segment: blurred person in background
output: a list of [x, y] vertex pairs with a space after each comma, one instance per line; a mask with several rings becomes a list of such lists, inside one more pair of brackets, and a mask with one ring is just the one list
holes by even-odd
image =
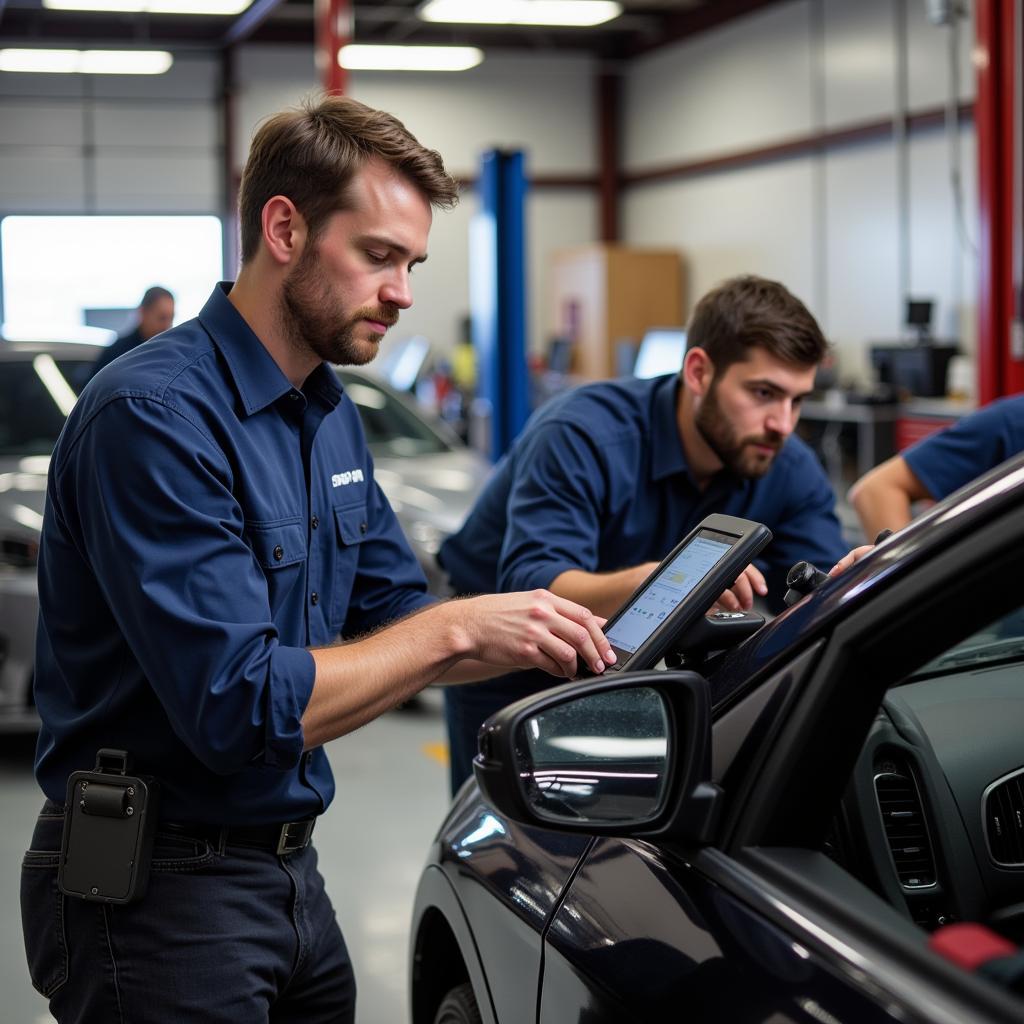
[[882, 529], [899, 530], [911, 521], [913, 504], [920, 501], [938, 501], [1024, 449], [1024, 394], [997, 401], [965, 417], [955, 424], [928, 437], [876, 467], [858, 480], [849, 491], [848, 499], [855, 509], [867, 538], [874, 538]]
[[168, 289], [158, 285], [154, 285], [147, 289], [138, 308], [138, 324], [132, 331], [119, 337], [100, 354], [93, 369], [93, 375], [115, 359], [155, 336], [167, 330], [172, 326], [174, 317], [174, 296]]

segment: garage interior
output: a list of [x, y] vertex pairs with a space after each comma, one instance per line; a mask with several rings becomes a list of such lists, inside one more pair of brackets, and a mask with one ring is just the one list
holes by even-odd
[[[195, 316], [217, 278], [232, 279], [238, 259], [236, 201], [251, 134], [263, 118], [327, 87], [396, 114], [421, 141], [438, 150], [463, 189], [458, 208], [434, 216], [430, 260], [415, 270], [415, 302], [383, 344], [378, 373], [493, 458], [502, 396], [484, 414], [470, 402], [444, 403], [471, 379], [472, 235], [485, 153], [521, 152], [525, 171], [522, 307], [524, 351], [501, 384], [530, 396], [531, 406], [577, 383], [630, 373], [649, 331], [683, 328], [698, 298], [726, 277], [750, 272], [783, 282], [815, 314], [834, 355], [804, 411], [800, 432], [818, 450], [836, 493], [844, 537], [852, 547], [865, 539], [845, 492], [859, 475], [901, 449], [992, 400], [1024, 390], [1020, 129], [1021, 5], [991, 0], [623, 0], [619, 17], [589, 28], [438, 23], [423, 19], [419, 0], [252, 0], [230, 15], [91, 12], [41, 0], [0, 0], [0, 339], [106, 342], [128, 320], [144, 288], [159, 281], [177, 293], [176, 323]], [[315, 832], [321, 866], [356, 967], [362, 1024], [406, 1021], [409, 915], [424, 856], [448, 805], [445, 737], [439, 692], [433, 691], [328, 746], [338, 796]], [[26, 973], [16, 878], [41, 797], [32, 776], [33, 732], [5, 730], [0, 750], [0, 978], [5, 1022], [31, 1024], [51, 1019]], [[173, 61], [163, 74], [36, 73], [2, 65], [7, 50], [163, 50]], [[164, 220], [117, 239], [96, 229], [68, 248], [41, 233], [58, 218], [195, 218], [170, 260], [155, 271], [131, 247]], [[483, 60], [467, 70], [447, 73], [342, 69], [336, 52], [348, 44], [476, 46]], [[891, 352], [923, 349], [936, 363], [915, 377]], [[429, 549], [449, 527], [423, 522], [419, 540]], [[412, 482], [389, 464], [395, 493]], [[639, 282], [658, 282], [638, 300]]]

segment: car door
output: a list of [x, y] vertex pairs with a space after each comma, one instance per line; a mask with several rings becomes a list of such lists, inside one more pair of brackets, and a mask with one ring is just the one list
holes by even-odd
[[[567, 1021], [896, 1021], [1020, 1021], [1021, 1005], [996, 987], [940, 959], [927, 948], [928, 933], [914, 923], [909, 907], [882, 886], [873, 887], [837, 862], [828, 837], [888, 690], [936, 654], [1020, 602], [1006, 581], [1018, 579], [1024, 566], [1024, 516], [1012, 508], [886, 588], [835, 626], [783, 688], [781, 676], [769, 700], [762, 691], [750, 694], [731, 713], [743, 715], [756, 700], [744, 741], [721, 768], [727, 808], [713, 844], [697, 850], [619, 839], [602, 839], [590, 850], [546, 931], [539, 1020], [544, 1024]], [[715, 743], [724, 730], [717, 722]]]

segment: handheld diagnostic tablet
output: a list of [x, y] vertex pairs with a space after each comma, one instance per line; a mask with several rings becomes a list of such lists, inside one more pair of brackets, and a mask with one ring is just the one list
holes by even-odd
[[673, 649], [673, 645], [698, 618], [704, 614], [772, 538], [770, 530], [761, 524], [731, 516], [715, 514], [704, 519], [662, 562], [605, 625], [604, 632], [619, 660], [609, 670], [640, 670], [652, 668]]

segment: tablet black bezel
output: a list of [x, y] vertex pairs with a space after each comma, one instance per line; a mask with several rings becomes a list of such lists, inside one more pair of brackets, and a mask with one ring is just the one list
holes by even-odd
[[705, 518], [686, 535], [608, 621], [603, 629], [606, 636], [687, 546], [702, 535], [712, 534], [711, 539], [731, 541], [732, 546], [672, 612], [633, 653], [611, 645], [617, 657], [615, 668], [624, 671], [644, 670], [654, 667], [672, 648], [673, 643], [701, 615], [705, 614], [721, 594], [733, 584], [743, 570], [772, 539], [771, 531], [761, 524], [733, 516], [714, 514]]

